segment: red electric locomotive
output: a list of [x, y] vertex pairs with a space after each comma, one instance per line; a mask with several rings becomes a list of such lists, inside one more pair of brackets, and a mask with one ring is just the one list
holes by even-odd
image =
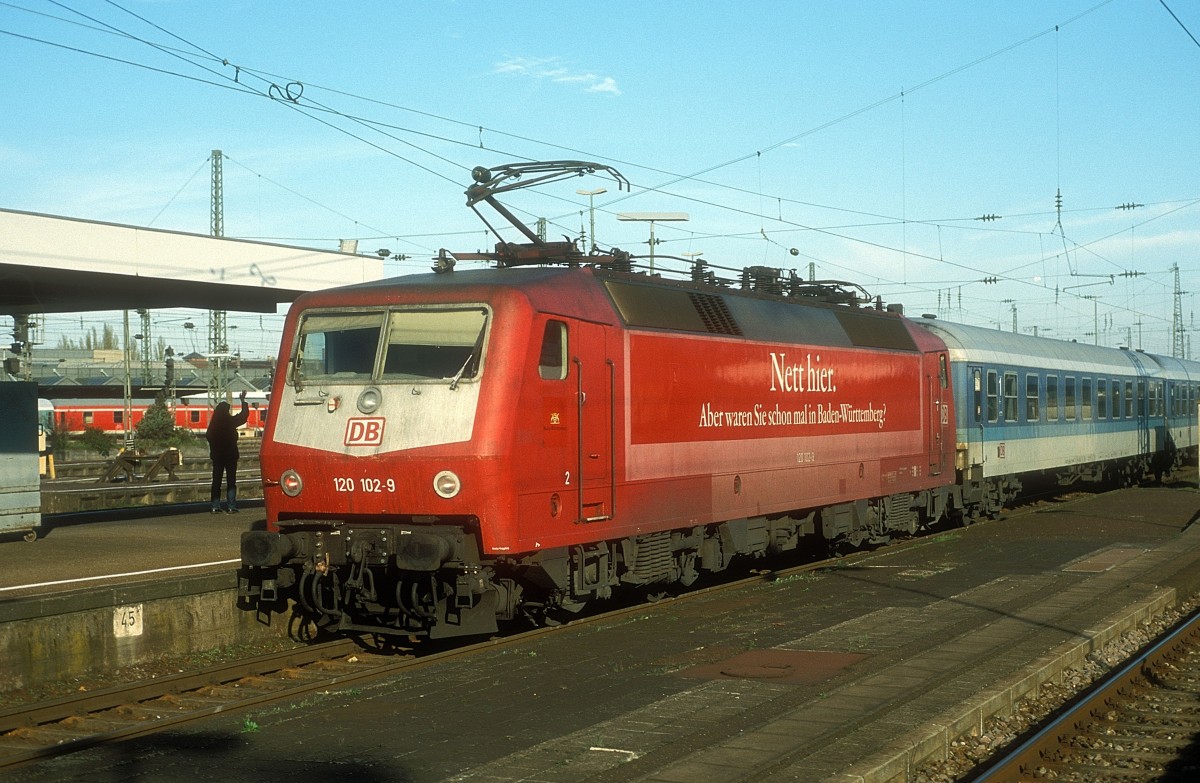
[[[803, 535], [851, 546], [913, 531], [955, 509], [954, 417], [945, 344], [895, 313], [855, 306], [842, 288], [840, 305], [818, 301], [832, 289], [757, 269], [746, 273], [740, 289], [633, 274], [626, 253], [582, 257], [571, 243], [544, 243], [532, 236], [530, 245], [497, 245], [497, 269], [455, 272], [451, 256], [442, 254], [437, 272], [308, 294], [296, 301], [287, 319], [261, 458], [269, 530], [243, 534], [239, 593], [247, 607], [269, 608], [289, 597], [321, 625], [337, 629], [446, 637], [495, 631], [497, 619], [572, 611], [622, 585], [691, 584], [702, 571], [721, 571], [735, 557], [794, 549]], [[531, 172], [527, 166], [477, 171], [469, 203], [492, 200], [507, 179]]]

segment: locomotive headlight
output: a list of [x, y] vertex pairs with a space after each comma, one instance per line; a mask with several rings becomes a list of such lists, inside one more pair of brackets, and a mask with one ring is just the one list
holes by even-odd
[[434, 490], [440, 497], [448, 499], [455, 497], [461, 491], [461, 482], [458, 476], [454, 472], [446, 470], [440, 472], [434, 477], [433, 486]]
[[295, 470], [289, 469], [282, 474], [280, 480], [280, 486], [285, 495], [291, 497], [295, 497], [299, 495], [303, 488], [303, 483], [300, 476]]
[[357, 407], [360, 412], [369, 415], [375, 412], [379, 407], [381, 403], [381, 391], [376, 387], [368, 387], [362, 391], [357, 400]]

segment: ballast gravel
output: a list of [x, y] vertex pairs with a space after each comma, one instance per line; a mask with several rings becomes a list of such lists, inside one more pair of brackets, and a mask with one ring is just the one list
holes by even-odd
[[992, 717], [978, 736], [964, 736], [952, 742], [949, 756], [945, 759], [922, 767], [913, 774], [910, 783], [956, 783], [972, 773], [975, 768], [1009, 746], [1020, 736], [1037, 725], [1054, 711], [1109, 672], [1135, 656], [1148, 644], [1177, 622], [1200, 606], [1200, 596], [1194, 596], [1187, 601], [1169, 610], [1090, 654], [1082, 665], [1065, 672], [1061, 683], [1047, 683], [1040, 688], [1037, 697], [1018, 702], [1012, 715]]

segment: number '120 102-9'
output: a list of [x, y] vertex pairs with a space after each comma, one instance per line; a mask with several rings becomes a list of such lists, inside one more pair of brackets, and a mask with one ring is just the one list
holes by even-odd
[[386, 492], [391, 493], [395, 491], [395, 483], [393, 479], [382, 480], [377, 478], [360, 478], [356, 480], [350, 477], [333, 477], [335, 492], [352, 492], [359, 491], [367, 493], [379, 493]]

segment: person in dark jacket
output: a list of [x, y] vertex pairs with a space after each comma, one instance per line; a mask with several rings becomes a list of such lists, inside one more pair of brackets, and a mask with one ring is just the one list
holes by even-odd
[[[212, 513], [237, 513], [236, 496], [236, 470], [239, 457], [237, 428], [245, 424], [250, 413], [246, 401], [246, 391], [240, 393], [241, 411], [236, 415], [232, 415], [229, 403], [221, 401], [214, 410], [206, 432], [212, 466], [211, 503]], [[226, 503], [223, 505], [219, 502], [222, 474], [226, 477]]]

